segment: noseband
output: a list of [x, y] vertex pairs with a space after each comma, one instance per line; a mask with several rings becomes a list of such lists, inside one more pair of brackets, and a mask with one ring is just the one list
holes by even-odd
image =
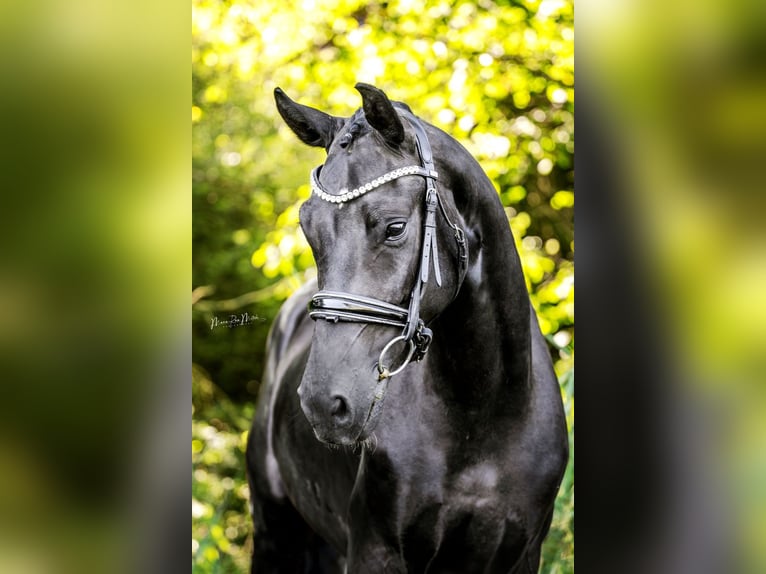
[[[453, 230], [459, 253], [458, 289], [466, 268], [467, 254], [463, 230], [451, 221], [445, 210], [436, 188], [437, 173], [434, 168], [432, 149], [425, 130], [415, 116], [408, 118], [415, 131], [417, 147], [422, 165], [411, 165], [396, 169], [352, 190], [343, 189], [336, 195], [328, 193], [319, 182], [320, 165], [311, 172], [311, 188], [313, 193], [322, 200], [340, 205], [353, 200], [398, 178], [413, 175], [423, 177], [426, 182], [424, 232], [421, 252], [419, 273], [411, 292], [409, 306], [405, 308], [373, 298], [342, 292], [321, 290], [314, 294], [309, 304], [309, 315], [314, 320], [322, 319], [332, 322], [355, 322], [381, 325], [402, 328], [401, 334], [390, 341], [381, 351], [377, 366], [380, 383], [400, 372], [412, 361], [421, 361], [425, 356], [434, 335], [420, 316], [420, 303], [433, 265], [435, 282], [440, 286], [442, 282], [439, 265], [436, 234], [436, 211], [438, 206], [446, 222]], [[404, 362], [394, 370], [385, 364], [385, 356], [398, 341], [410, 345]], [[380, 385], [375, 394], [377, 401], [381, 401], [385, 386]]]

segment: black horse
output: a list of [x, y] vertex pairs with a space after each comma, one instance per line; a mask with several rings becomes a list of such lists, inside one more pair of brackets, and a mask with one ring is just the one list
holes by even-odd
[[357, 83], [364, 105], [350, 118], [338, 118], [292, 101], [278, 88], [275, 93], [278, 110], [290, 128], [306, 144], [326, 148], [327, 162], [311, 174], [313, 196], [300, 209], [301, 225], [317, 261], [318, 282], [304, 287], [284, 304], [270, 334], [266, 371], [247, 450], [254, 528], [253, 572], [444, 573], [525, 573], [538, 571], [541, 544], [550, 526], [554, 501], [568, 458], [567, 434], [560, 392], [547, 347], [530, 304], [508, 220], [491, 182], [468, 152], [450, 136], [415, 117], [406, 105], [390, 101], [379, 88]]

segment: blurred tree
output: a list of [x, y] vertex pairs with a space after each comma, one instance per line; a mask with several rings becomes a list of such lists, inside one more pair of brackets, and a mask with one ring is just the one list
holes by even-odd
[[[235, 395], [256, 390], [265, 334], [278, 305], [304, 278], [313, 261], [298, 228], [296, 207], [306, 196], [308, 170], [322, 160], [323, 152], [300, 145], [281, 123], [273, 104], [272, 91], [278, 85], [303, 102], [340, 115], [350, 115], [360, 102], [353, 86], [358, 80], [373, 83], [410, 105], [418, 114], [456, 136], [480, 161], [497, 188], [511, 220], [543, 329], [552, 341], [570, 341], [572, 321], [571, 297], [573, 242], [573, 4], [558, 0], [535, 2], [426, 2], [415, 0], [381, 3], [308, 0], [296, 3], [195, 1], [193, 24], [193, 74], [194, 286], [213, 286], [216, 300], [252, 295], [222, 306], [203, 299], [195, 308], [195, 361], [205, 366], [224, 390]], [[213, 316], [246, 311], [268, 319], [251, 327], [222, 332], [209, 328]]]
[[[267, 330], [282, 301], [314, 272], [312, 256], [298, 225], [297, 207], [307, 198], [309, 169], [323, 161], [324, 152], [299, 143], [277, 115], [271, 92], [278, 85], [298, 101], [336, 115], [349, 116], [361, 103], [353, 84], [360, 81], [376, 84], [392, 98], [407, 102], [416, 114], [453, 135], [472, 152], [494, 182], [517, 241], [534, 306], [550, 346], [573, 429], [573, 188], [574, 118], [573, 4], [571, 0], [389, 1], [307, 0], [291, 3], [268, 0], [231, 2], [193, 0], [192, 61], [194, 306], [193, 357], [203, 380], [212, 382], [236, 402], [251, 403], [260, 382]], [[546, 555], [548, 572], [571, 572], [571, 483], [565, 500], [560, 501], [559, 525], [554, 527], [557, 550]], [[213, 320], [243, 313], [263, 319], [239, 328], [211, 327]], [[211, 405], [197, 393], [194, 406], [200, 420]], [[221, 423], [219, 428], [239, 432], [237, 425]]]

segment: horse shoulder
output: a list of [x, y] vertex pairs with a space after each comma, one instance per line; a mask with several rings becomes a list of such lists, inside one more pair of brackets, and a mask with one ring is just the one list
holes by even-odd
[[309, 283], [294, 294], [284, 303], [277, 315], [268, 336], [266, 363], [256, 405], [256, 412], [248, 439], [247, 458], [251, 489], [255, 486], [261, 496], [267, 495], [279, 500], [284, 497], [284, 488], [274, 450], [274, 432], [275, 404], [279, 394], [284, 388], [284, 376], [286, 367], [296, 359], [293, 355], [298, 349], [294, 342], [300, 331], [299, 326], [304, 321], [305, 307], [309, 297], [315, 286]]

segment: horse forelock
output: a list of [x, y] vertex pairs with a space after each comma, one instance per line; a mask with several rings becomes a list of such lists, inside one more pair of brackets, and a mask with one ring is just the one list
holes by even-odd
[[364, 115], [361, 108], [355, 112], [355, 113], [346, 123], [345, 127], [338, 133], [338, 142], [341, 148], [347, 148], [362, 132], [364, 128], [370, 129], [367, 123], [364, 119]]
[[[368, 132], [374, 130], [367, 121], [363, 109], [359, 108], [355, 112], [346, 122], [342, 129], [338, 131], [336, 139], [341, 148], [345, 149], [354, 142], [354, 140]], [[397, 101], [392, 101], [392, 105], [396, 109], [400, 110], [413, 115], [411, 108], [405, 103]]]

